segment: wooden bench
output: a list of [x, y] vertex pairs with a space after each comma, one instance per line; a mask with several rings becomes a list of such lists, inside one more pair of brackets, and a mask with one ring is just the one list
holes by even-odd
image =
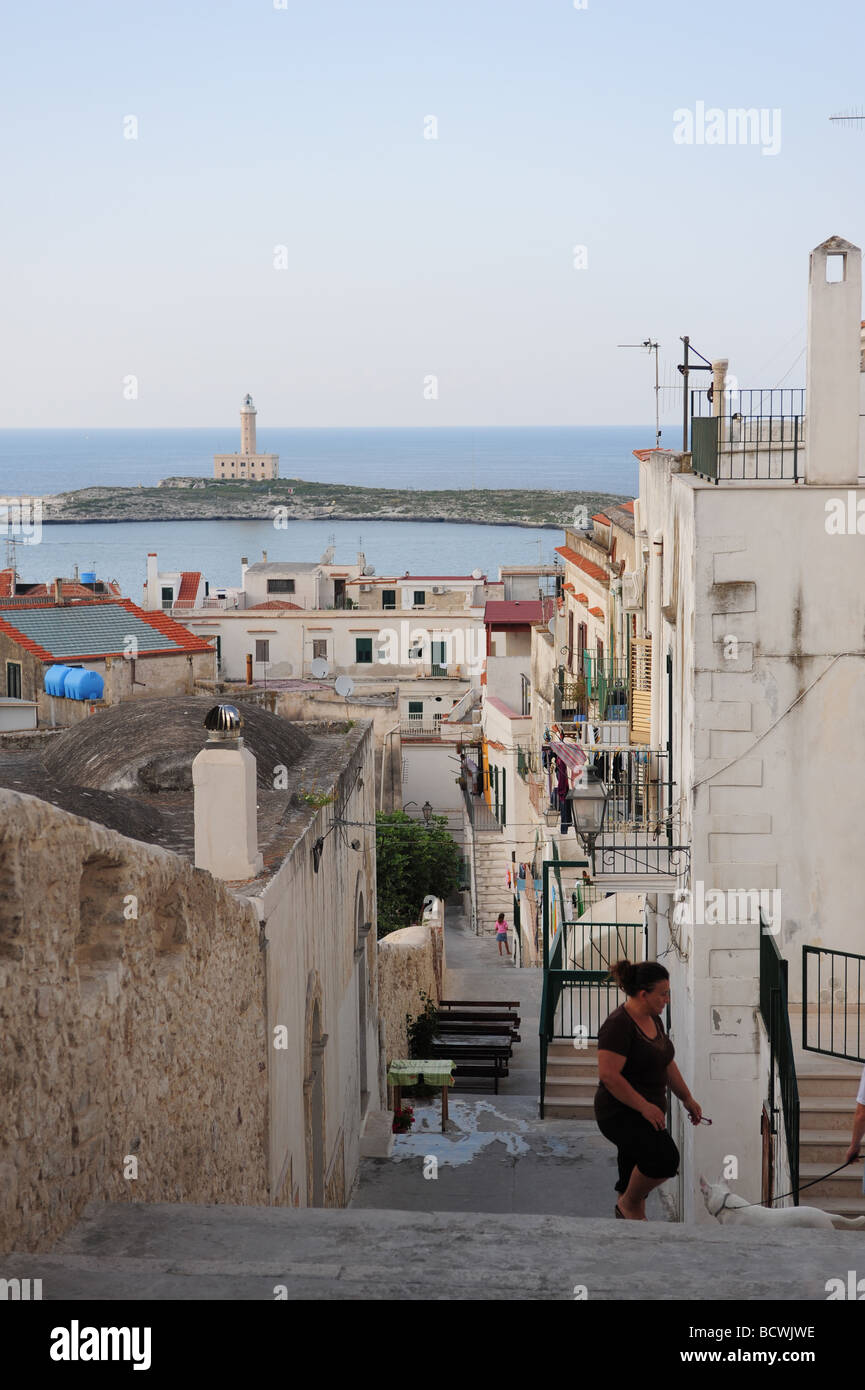
[[455, 1080], [467, 1077], [487, 1077], [493, 1081], [495, 1094], [498, 1094], [498, 1080], [508, 1075], [507, 1062], [511, 1055], [511, 1048], [509, 1039], [486, 1036], [477, 1037], [444, 1035], [437, 1038], [428, 1046], [431, 1056], [447, 1057], [455, 1062], [454, 1074]]
[[453, 1008], [467, 1008], [471, 1009], [480, 1008], [515, 1009], [520, 1007], [520, 1001], [506, 1000], [449, 1000], [441, 999], [438, 1006], [440, 1009]]
[[515, 1030], [513, 1024], [490, 1021], [472, 1022], [444, 1017], [439, 1020], [440, 1032], [454, 1038], [461, 1037], [469, 1038], [473, 1036], [496, 1037], [506, 1038], [514, 1042], [521, 1041], [520, 1036]]

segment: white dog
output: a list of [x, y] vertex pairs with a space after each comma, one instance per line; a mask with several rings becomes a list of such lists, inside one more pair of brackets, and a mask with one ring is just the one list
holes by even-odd
[[865, 1216], [847, 1218], [809, 1206], [774, 1208], [748, 1204], [744, 1198], [732, 1193], [725, 1183], [708, 1184], [701, 1174], [700, 1185], [707, 1209], [720, 1223], [752, 1226], [781, 1225], [792, 1227], [819, 1229], [859, 1229], [865, 1227]]

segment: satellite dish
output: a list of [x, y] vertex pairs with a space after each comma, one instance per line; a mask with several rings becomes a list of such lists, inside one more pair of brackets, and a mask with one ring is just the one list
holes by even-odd
[[373, 576], [375, 573], [375, 566], [371, 565], [365, 565], [362, 570], [362, 574], [365, 576]]
[[344, 676], [339, 676], [335, 682], [334, 688], [337, 694], [345, 698], [350, 696], [354, 688], [354, 684], [350, 677]]
[[327, 677], [329, 668], [326, 660], [322, 658], [316, 658], [311, 663], [310, 670], [312, 676], [316, 679], [323, 679]]
[[471, 577], [475, 580], [481, 580], [483, 577], [483, 572], [479, 569], [475, 568], [472, 572]]

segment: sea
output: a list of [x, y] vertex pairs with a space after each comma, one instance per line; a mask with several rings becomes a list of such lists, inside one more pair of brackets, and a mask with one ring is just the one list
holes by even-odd
[[[549, 563], [562, 539], [561, 529], [408, 521], [296, 521], [277, 531], [269, 521], [44, 524], [38, 545], [18, 544], [16, 561], [21, 580], [39, 581], [92, 569], [100, 579], [117, 579], [125, 595], [140, 600], [148, 551], [157, 551], [160, 570], [201, 570], [214, 586], [240, 584], [240, 557], [255, 561], [266, 551], [269, 559], [315, 560], [333, 543], [336, 561], [350, 563], [359, 549], [379, 573], [466, 574], [477, 568], [494, 578], [501, 564]], [[632, 451], [654, 443], [652, 426], [597, 427], [261, 428], [258, 450], [279, 453], [281, 478], [422, 490], [511, 488], [599, 491], [634, 496], [638, 467]], [[41, 496], [92, 486], [152, 486], [168, 476], [212, 477], [212, 455], [238, 449], [239, 429], [229, 428], [0, 430], [0, 497]]]

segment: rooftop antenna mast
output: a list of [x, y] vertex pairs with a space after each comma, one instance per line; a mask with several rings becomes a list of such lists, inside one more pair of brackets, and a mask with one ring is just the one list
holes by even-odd
[[856, 126], [865, 128], [865, 111], [860, 109], [855, 111], [839, 113], [829, 117], [830, 122], [845, 126]]
[[654, 353], [655, 359], [654, 365], [655, 375], [655, 384], [654, 388], [655, 394], [656, 448], [660, 448], [661, 432], [659, 422], [659, 361], [658, 357], [659, 343], [649, 338], [638, 344], [624, 344], [616, 345], [620, 348], [640, 348]]

